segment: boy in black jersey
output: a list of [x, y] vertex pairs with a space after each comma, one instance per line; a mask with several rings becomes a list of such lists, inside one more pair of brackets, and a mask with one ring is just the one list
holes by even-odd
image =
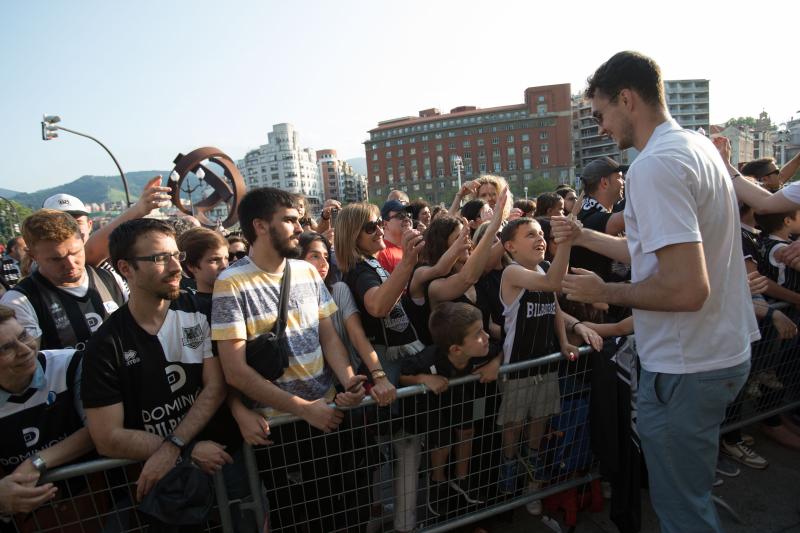
[[[514, 363], [534, 359], [557, 352], [559, 348], [566, 357], [574, 361], [579, 350], [568, 342], [563, 317], [554, 292], [560, 291], [562, 281], [567, 271], [571, 242], [565, 241], [559, 244], [552, 264], [546, 272], [538, 265], [544, 260], [546, 245], [542, 229], [537, 221], [529, 218], [520, 218], [508, 223], [501, 233], [501, 240], [506, 250], [515, 261], [503, 271], [500, 295], [504, 310], [506, 336], [503, 348], [505, 363]], [[530, 455], [522, 459], [530, 462], [532, 467], [536, 464], [539, 443], [543, 435], [547, 416], [560, 412], [560, 400], [557, 371], [542, 366], [509, 374], [500, 383], [502, 398], [497, 424], [503, 426], [503, 462], [498, 483], [501, 492], [512, 492], [516, 489], [518, 441], [525, 422], [529, 417], [532, 421], [528, 428]]]
[[[501, 357], [497, 356], [488, 361], [489, 337], [483, 328], [483, 318], [479, 308], [465, 303], [446, 302], [437, 306], [430, 317], [429, 327], [435, 344], [402, 363], [400, 382], [403, 386], [424, 384], [437, 396], [423, 395], [417, 397], [417, 415], [428, 415], [418, 422], [423, 428], [416, 428], [421, 432], [427, 430], [432, 469], [428, 489], [428, 509], [437, 517], [441, 512], [440, 505], [448, 498], [448, 487], [470, 504], [481, 503], [478, 496], [468, 485], [467, 481], [473, 434], [472, 413], [474, 386], [469, 384], [448, 390], [448, 379], [465, 376], [471, 373], [480, 372], [482, 376], [496, 376]], [[446, 468], [454, 430], [456, 435], [456, 478], [448, 483]], [[491, 367], [493, 371], [487, 373], [487, 367]], [[482, 370], [474, 371], [480, 365]]]
[[233, 461], [219, 442], [203, 439], [202, 432], [219, 408], [225, 397], [226, 386], [218, 359], [212, 355], [209, 321], [206, 310], [194, 296], [179, 290], [182, 256], [175, 242], [173, 229], [164, 222], [153, 219], [140, 219], [123, 223], [110, 236], [110, 251], [115, 267], [127, 278], [131, 291], [130, 301], [111, 316], [90, 339], [84, 355], [82, 397], [89, 429], [100, 453], [110, 457], [145, 461], [137, 486], [137, 498], [141, 499], [173, 467], [184, 452], [203, 470], [210, 473]]
[[755, 219], [762, 231], [759, 240], [761, 260], [758, 268], [761, 273], [774, 281], [779, 285], [795, 292], [800, 292], [800, 273], [790, 266], [778, 261], [775, 257], [775, 252], [791, 244], [790, 235], [800, 233], [800, 209], [794, 211], [764, 215], [756, 214]]

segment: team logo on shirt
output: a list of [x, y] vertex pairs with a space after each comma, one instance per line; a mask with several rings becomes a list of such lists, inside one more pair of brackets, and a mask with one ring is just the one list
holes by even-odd
[[50, 406], [54, 404], [57, 398], [57, 394], [56, 392], [51, 390], [50, 392], [49, 390], [46, 400], [46, 406]]
[[69, 320], [65, 312], [59, 303], [53, 302], [50, 307], [50, 313], [53, 319], [56, 329], [64, 329], [70, 326]]
[[35, 446], [38, 442], [40, 435], [39, 429], [34, 427], [30, 427], [22, 429], [23, 439], [27, 447], [31, 447]]
[[123, 352], [123, 357], [125, 361], [126, 366], [131, 366], [140, 362], [142, 360], [137, 356], [137, 352], [133, 350]]
[[165, 368], [168, 383], [173, 393], [180, 389], [186, 382], [186, 374], [183, 368], [180, 365], [175, 364], [169, 365]]
[[92, 333], [96, 331], [102, 323], [102, 319], [99, 314], [92, 312], [85, 314], [86, 321]]
[[204, 339], [201, 325], [197, 324], [196, 325], [182, 328], [182, 345], [194, 349], [198, 348], [202, 343]]

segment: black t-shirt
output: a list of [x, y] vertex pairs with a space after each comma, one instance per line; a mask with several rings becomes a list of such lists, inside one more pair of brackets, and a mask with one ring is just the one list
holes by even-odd
[[364, 296], [371, 288], [382, 286], [382, 280], [376, 269], [365, 261], [360, 261], [345, 275], [345, 281], [351, 290], [360, 312], [363, 326], [367, 337], [373, 345], [390, 346], [403, 346], [418, 340], [417, 335], [402, 305], [402, 300], [395, 304], [388, 317], [382, 318], [376, 318], [367, 312], [364, 302]]
[[[573, 246], [570, 255], [570, 266], [582, 268], [592, 271], [606, 281], [610, 281], [612, 260], [607, 257], [580, 246]], [[612, 214], [592, 197], [586, 197], [577, 218], [586, 228], [605, 233], [607, 224]]]
[[484, 303], [491, 319], [494, 323], [502, 327], [504, 322], [503, 315], [503, 307], [500, 298], [500, 293], [502, 274], [503, 270], [492, 270], [480, 277], [475, 287], [478, 294], [478, 302]]
[[206, 312], [194, 295], [182, 292], [178, 299], [173, 301], [158, 335], [151, 335], [140, 327], [131, 314], [127, 305], [123, 306], [110, 317], [90, 339], [85, 350], [83, 369], [82, 399], [85, 409], [122, 403], [124, 407], [124, 427], [128, 429], [145, 430], [163, 437], [172, 432], [192, 406], [203, 385], [203, 362], [206, 357], [212, 357], [210, 327]]
[[759, 237], [759, 234], [747, 228], [741, 226], [742, 245], [744, 260], [750, 259], [756, 263], [761, 263], [762, 259], [758, 241]]
[[0, 423], [3, 429], [3, 435], [0, 441], [0, 464], [7, 475], [28, 458], [44, 449], [56, 444], [83, 427], [82, 419], [76, 407], [76, 394], [75, 387], [80, 359], [73, 349], [41, 351], [37, 356], [44, 373], [44, 381], [39, 388], [29, 388], [23, 393], [10, 396], [4, 405], [0, 406]]

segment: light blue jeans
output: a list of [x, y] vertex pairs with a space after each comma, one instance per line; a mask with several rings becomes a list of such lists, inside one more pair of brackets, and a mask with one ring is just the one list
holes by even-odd
[[662, 533], [691, 533], [722, 532], [721, 526], [711, 496], [718, 453], [720, 426], [724, 419], [727, 405], [734, 399], [746, 381], [750, 368], [750, 360], [726, 369], [689, 374], [668, 374], [648, 372], [642, 368], [638, 398], [638, 430], [649, 473], [650, 493], [652, 504], [658, 516]]

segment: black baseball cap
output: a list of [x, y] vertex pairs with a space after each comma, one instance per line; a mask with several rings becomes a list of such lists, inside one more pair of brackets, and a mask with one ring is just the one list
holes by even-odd
[[616, 172], [626, 173], [630, 165], [621, 165], [609, 157], [602, 157], [602, 158], [594, 160], [584, 167], [580, 177], [584, 184], [594, 183], [600, 180], [601, 178], [606, 177]]

